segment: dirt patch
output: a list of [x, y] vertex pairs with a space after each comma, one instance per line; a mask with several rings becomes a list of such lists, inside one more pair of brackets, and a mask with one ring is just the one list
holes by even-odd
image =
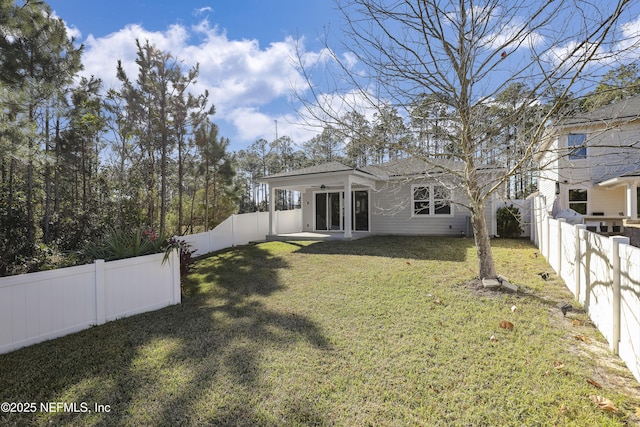
[[549, 314], [555, 325], [566, 332], [565, 339], [567, 349], [581, 357], [590, 358], [597, 361], [596, 369], [591, 374], [591, 379], [602, 385], [604, 389], [615, 389], [624, 394], [632, 397], [640, 402], [640, 385], [620, 358], [611, 352], [608, 344], [597, 329], [584, 312], [570, 313], [565, 317], [556, 310], [550, 309]]
[[488, 297], [496, 297], [501, 296], [507, 294], [517, 295], [517, 293], [514, 293], [501, 288], [493, 289], [485, 288], [481, 280], [479, 279], [474, 279], [460, 284], [460, 287], [464, 288], [470, 291], [473, 295], [477, 296]]
[[[595, 367], [592, 372], [584, 372], [585, 380], [594, 386], [594, 396], [600, 392], [604, 394], [606, 390], [613, 390], [630, 397], [637, 401], [640, 408], [640, 385], [621, 359], [610, 351], [608, 343], [589, 318], [587, 313], [579, 307], [573, 307], [564, 315], [559, 307], [564, 303], [574, 304], [570, 301], [562, 301], [540, 295], [525, 288], [520, 288], [517, 294], [507, 292], [502, 289], [486, 289], [480, 280], [476, 279], [459, 284], [461, 288], [468, 290], [472, 295], [489, 298], [496, 298], [508, 294], [515, 295], [519, 298], [530, 298], [535, 299], [547, 306], [549, 318], [553, 325], [564, 332], [564, 348], [582, 358], [589, 359], [595, 361]], [[638, 407], [632, 408], [621, 408], [628, 416], [624, 421], [629, 425], [640, 426], [640, 418], [636, 413]], [[601, 386], [601, 390], [597, 388], [597, 384]]]

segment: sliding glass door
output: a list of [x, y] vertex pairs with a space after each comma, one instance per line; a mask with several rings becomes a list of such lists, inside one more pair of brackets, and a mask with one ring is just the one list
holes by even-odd
[[[319, 231], [340, 231], [344, 230], [344, 192], [319, 192], [315, 194], [315, 229]], [[352, 215], [352, 230], [357, 231], [368, 231], [369, 227], [369, 220], [368, 191], [353, 191], [351, 199]]]

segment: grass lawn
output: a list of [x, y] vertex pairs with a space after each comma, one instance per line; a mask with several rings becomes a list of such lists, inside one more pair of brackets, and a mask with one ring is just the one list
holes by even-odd
[[[615, 426], [636, 424], [640, 389], [620, 360], [609, 355], [599, 333], [580, 310], [564, 315], [554, 306], [560, 301], [571, 301], [571, 295], [555, 276], [544, 282], [537, 273], [551, 269], [526, 240], [493, 240], [498, 271], [522, 288], [518, 294], [486, 292], [469, 283], [476, 271], [475, 249], [470, 239], [394, 237], [373, 237], [351, 242], [271, 242], [224, 251], [199, 260], [185, 282], [184, 304], [118, 321], [0, 356], [0, 402], [50, 402], [77, 403], [77, 412], [0, 413], [0, 425], [124, 425], [128, 426], [211, 425], [274, 426], [288, 425], [391, 426], [419, 425], [430, 426]], [[618, 412], [607, 411], [595, 405], [589, 396], [609, 398]], [[94, 412], [94, 404], [104, 405], [109, 412]], [[500, 322], [511, 321], [514, 329], [501, 329]]]

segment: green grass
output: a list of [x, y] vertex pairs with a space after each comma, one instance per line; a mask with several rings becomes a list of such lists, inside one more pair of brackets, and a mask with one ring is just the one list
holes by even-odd
[[[0, 356], [0, 402], [84, 402], [111, 406], [108, 413], [70, 413], [0, 414], [0, 425], [213, 425], [468, 426], [629, 425], [637, 420], [638, 386], [616, 358], [595, 351], [606, 344], [581, 311], [562, 317], [554, 304], [572, 299], [562, 283], [554, 277], [545, 283], [536, 273], [551, 270], [533, 246], [522, 240], [494, 240], [494, 252], [499, 272], [523, 288], [518, 294], [488, 293], [464, 284], [474, 277], [477, 263], [473, 243], [469, 239], [376, 237], [350, 242], [272, 242], [231, 249], [199, 260], [184, 284], [185, 294], [181, 305], [122, 320]], [[620, 409], [617, 413], [604, 412], [591, 402], [590, 395], [604, 395]], [[498, 327], [502, 320], [511, 321], [516, 327], [509, 331]], [[575, 339], [577, 334], [590, 337], [591, 345]], [[598, 381], [604, 388], [597, 389], [585, 380]]]

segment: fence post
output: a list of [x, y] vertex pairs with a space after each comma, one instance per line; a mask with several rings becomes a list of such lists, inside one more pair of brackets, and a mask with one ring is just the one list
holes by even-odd
[[581, 280], [581, 241], [584, 232], [581, 230], [586, 230], [586, 225], [582, 224], [576, 224], [575, 227], [575, 246], [574, 267], [575, 297], [576, 301], [580, 302]]
[[544, 242], [543, 246], [544, 248], [544, 252], [543, 254], [546, 260], [550, 263], [550, 229], [551, 227], [548, 215], [543, 217], [544, 225]]
[[96, 318], [96, 325], [101, 325], [106, 323], [106, 312], [105, 289], [105, 261], [102, 259], [94, 260], [94, 272], [95, 296]]
[[629, 244], [629, 238], [621, 236], [614, 236], [610, 238], [611, 244], [611, 266], [610, 264], [612, 278], [613, 298], [613, 336], [611, 344], [611, 349], [614, 354], [618, 354], [620, 338], [620, 329], [621, 317], [620, 313], [621, 303], [621, 265], [619, 251], [619, 244], [624, 243]]
[[235, 247], [236, 245], [236, 241], [235, 224], [235, 220], [236, 216], [237, 215], [233, 214], [231, 216], [231, 237], [232, 247]]
[[559, 277], [562, 277], [562, 251], [562, 240], [563, 242], [562, 235], [562, 224], [566, 222], [566, 219], [560, 217], [557, 221], [557, 231], [558, 235], [557, 248], [557, 266], [558, 270], [557, 273]]
[[172, 287], [172, 293], [173, 297], [172, 302], [173, 304], [177, 304], [181, 303], [181, 276], [180, 253], [180, 249], [176, 248], [176, 249], [172, 251], [171, 258]]
[[208, 253], [212, 252], [213, 246], [212, 242], [213, 236], [213, 232], [215, 228], [210, 230], [205, 230], [205, 231], [207, 234], [207, 243], [208, 245], [206, 253]]

